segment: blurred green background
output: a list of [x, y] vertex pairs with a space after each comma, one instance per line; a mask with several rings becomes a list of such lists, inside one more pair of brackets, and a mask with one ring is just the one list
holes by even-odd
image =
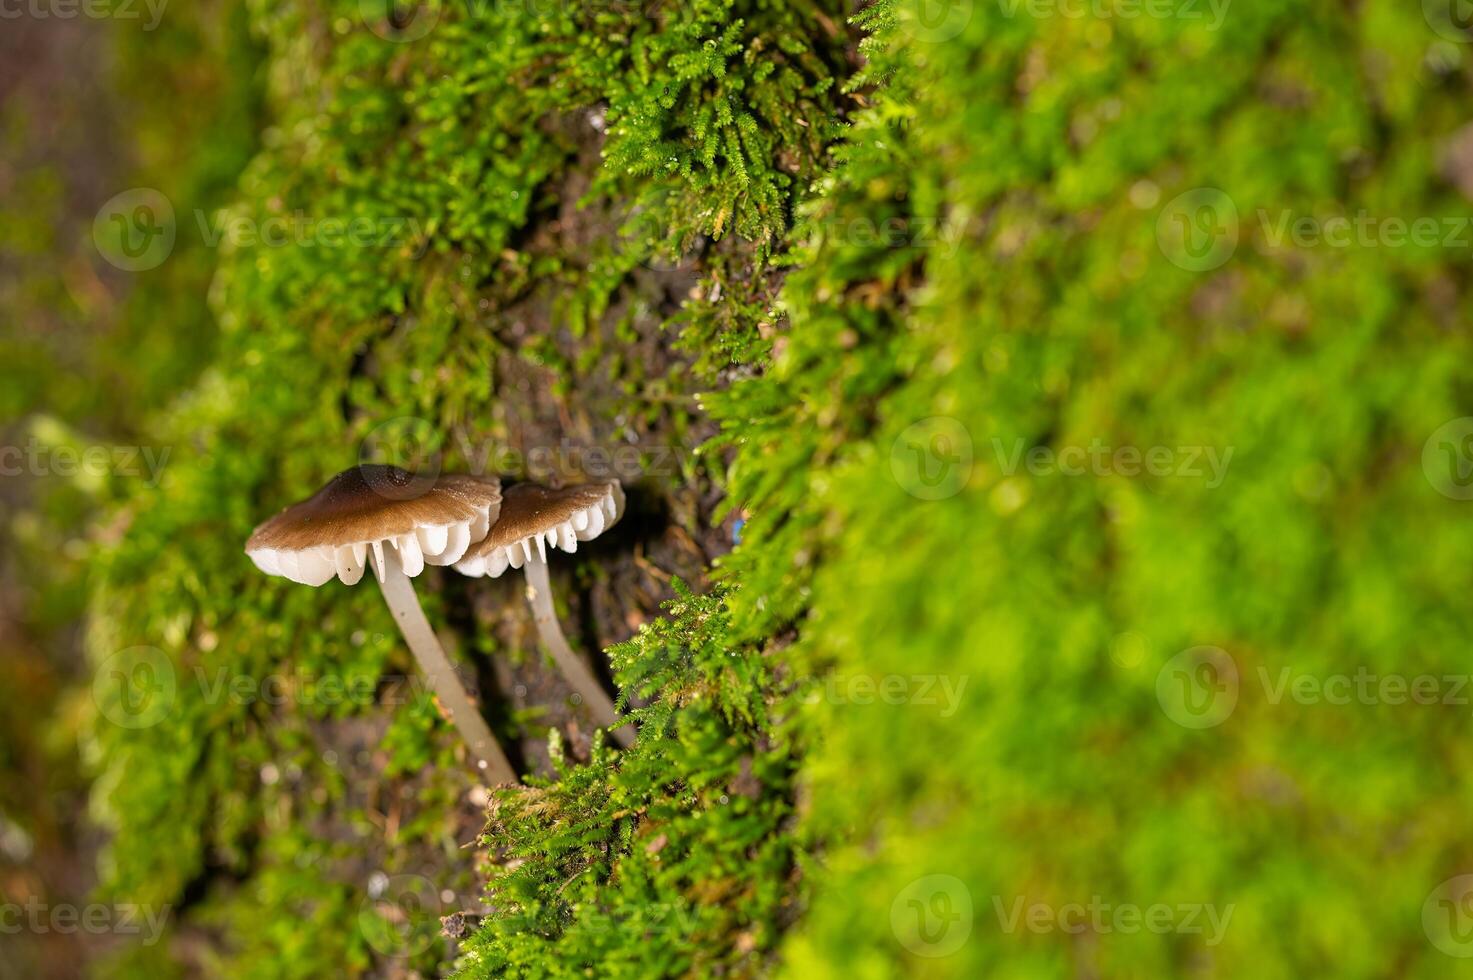
[[[48, 0], [3, 23], [0, 40], [0, 977], [421, 976], [1449, 977], [1473, 963], [1469, 629], [1473, 406], [1468, 317], [1473, 231], [1473, 38], [1460, 3], [1218, 0], [884, 0], [862, 9], [823, 0], [526, 0], [389, 6], [377, 0], [261, 0], [77, 6]], [[563, 482], [600, 478], [617, 458], [631, 509], [615, 535], [553, 569], [564, 623], [640, 719], [633, 750], [604, 746], [539, 655], [516, 585], [428, 572], [418, 583], [429, 614], [527, 778], [524, 788], [478, 787], [373, 590], [267, 580], [240, 553], [255, 522], [368, 458]], [[320, 695], [329, 681], [372, 693], [347, 701]]]

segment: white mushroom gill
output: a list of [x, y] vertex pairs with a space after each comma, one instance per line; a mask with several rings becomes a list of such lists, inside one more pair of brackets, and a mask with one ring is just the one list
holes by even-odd
[[515, 783], [516, 772], [456, 674], [419, 604], [412, 581], [430, 564], [448, 565], [463, 558], [469, 546], [489, 532], [493, 508], [500, 512], [499, 480], [458, 477], [445, 477], [442, 497], [425, 505], [380, 494], [370, 481], [383, 476], [394, 487], [409, 481], [412, 475], [388, 467], [365, 465], [338, 475], [313, 497], [288, 507], [254, 530], [246, 546], [247, 555], [262, 571], [316, 587], [336, 577], [350, 586], [359, 583], [371, 566], [391, 615], [426, 676], [442, 714], [458, 728], [482, 777], [497, 783]]
[[519, 539], [504, 546], [492, 549], [486, 554], [454, 562], [455, 569], [470, 576], [500, 577], [507, 569], [520, 569], [535, 557], [545, 561], [548, 546], [570, 553], [576, 553], [578, 541], [588, 541], [598, 536], [612, 523], [618, 512], [618, 505], [612, 491], [590, 507], [576, 512], [565, 522], [544, 532]]
[[447, 566], [459, 561], [472, 543], [484, 537], [490, 525], [489, 510], [478, 510], [476, 515], [464, 521], [443, 525], [422, 525], [407, 534], [396, 537], [357, 542], [333, 548], [324, 546], [299, 550], [257, 549], [249, 552], [249, 557], [260, 570], [271, 575], [280, 575], [298, 583], [318, 587], [335, 577], [348, 585], [358, 584], [368, 566], [372, 566], [380, 582], [384, 580], [384, 562], [386, 545], [395, 553], [407, 577], [419, 576], [426, 565]]
[[[593, 504], [574, 511], [558, 524], [549, 523], [567, 511], [559, 510], [513, 516], [513, 534], [532, 526], [537, 531], [505, 541], [493, 527], [490, 538], [482, 541], [474, 554], [455, 563], [455, 570], [470, 576], [499, 577], [509, 569], [522, 569], [526, 582], [526, 594], [541, 641], [580, 702], [586, 705], [596, 725], [608, 729], [616, 740], [627, 747], [632, 744], [634, 733], [631, 723], [620, 723], [614, 704], [591, 669], [571, 648], [557, 619], [547, 564], [549, 549], [575, 552], [579, 542], [596, 538], [617, 520], [625, 505], [622, 489], [616, 481]], [[501, 521], [508, 521], [504, 508]]]

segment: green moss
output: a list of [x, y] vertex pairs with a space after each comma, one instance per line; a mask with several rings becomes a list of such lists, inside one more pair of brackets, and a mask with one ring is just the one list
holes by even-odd
[[[239, 552], [260, 517], [368, 453], [408, 464], [436, 455], [445, 470], [481, 470], [492, 448], [512, 445], [531, 413], [559, 406], [618, 420], [608, 438], [674, 446], [674, 464], [655, 469], [642, 490], [690, 509], [710, 464], [680, 449], [701, 438], [694, 397], [716, 366], [669, 354], [658, 257], [668, 244], [721, 238], [722, 265], [697, 257], [690, 276], [729, 276], [744, 306], [713, 311], [706, 327], [738, 361], [760, 356], [751, 321], [764, 289], [741, 284], [784, 232], [793, 203], [837, 127], [829, 94], [843, 51], [819, 11], [730, 3], [695, 4], [651, 19], [628, 10], [536, 14], [506, 5], [441, 8], [435, 29], [418, 40], [384, 40], [351, 0], [322, 7], [252, 3], [251, 28], [265, 48], [268, 126], [228, 208], [206, 212], [196, 233], [220, 241], [210, 300], [220, 325], [218, 352], [207, 375], [153, 424], [174, 455], [159, 488], [131, 488], [111, 517], [123, 531], [94, 555], [90, 651], [104, 674], [122, 649], [152, 646], [174, 679], [158, 718], [143, 728], [111, 723], [124, 702], [104, 699], [88, 752], [96, 773], [94, 808], [112, 833], [104, 864], [104, 892], [129, 900], [192, 904], [188, 916], [225, 930], [221, 968], [237, 974], [319, 975], [324, 963], [361, 971], [397, 955], [365, 940], [358, 912], [371, 873], [420, 875], [433, 893], [464, 890], [464, 854], [456, 851], [470, 782], [429, 702], [372, 698], [324, 707], [293, 695], [284, 705], [220, 695], [213, 678], [334, 678], [352, 684], [414, 671], [372, 589], [304, 589], [259, 575]], [[724, 855], [722, 887], [751, 889], [749, 899], [699, 915], [690, 928], [711, 939], [756, 929], [744, 957], [773, 948], [782, 892], [763, 878], [790, 865], [792, 845], [775, 834], [791, 774], [762, 770], [760, 796], [718, 805], [700, 826], [671, 817], [671, 858], [696, 850], [685, 831], [713, 827], [703, 853]], [[746, 677], [746, 716], [652, 720], [651, 748], [629, 755], [627, 793], [658, 814], [692, 801], [682, 778], [736, 776], [762, 722], [763, 686]], [[606, 755], [564, 771], [569, 794], [612, 778]], [[747, 844], [720, 839], [728, 819], [746, 842], [764, 825], [769, 856], [743, 868]], [[547, 402], [517, 404], [530, 370], [556, 378]], [[467, 592], [442, 600], [428, 586], [430, 620], [447, 623]], [[401, 811], [365, 795], [364, 780], [411, 795]], [[344, 246], [329, 222], [374, 230], [373, 243]], [[686, 674], [634, 675], [661, 711], [660, 686]], [[515, 742], [526, 716], [498, 717], [502, 737]], [[446, 953], [436, 940], [411, 958], [427, 966]], [[675, 933], [656, 955], [669, 962], [685, 945]], [[471, 624], [470, 651], [492, 648]], [[588, 878], [589, 901], [604, 883]]]
[[636, 747], [622, 754], [600, 749], [589, 766], [559, 765], [557, 778], [499, 798], [482, 842], [503, 863], [489, 883], [488, 898], [494, 912], [464, 952], [461, 974], [467, 977], [565, 975], [635, 976], [757, 972], [795, 908], [794, 778], [801, 747], [790, 734], [773, 662], [756, 649], [733, 642], [726, 607], [720, 595], [693, 596], [677, 580], [669, 617], [645, 626], [634, 640], [610, 651], [622, 690], [651, 704], [633, 713], [642, 722]]
[[[1258, 212], [1463, 218], [1469, 211], [1430, 164], [1460, 121], [1429, 53], [1440, 49], [1417, 14], [1377, 5], [1351, 17], [1313, 3], [1232, 11], [1218, 31], [1175, 20], [1010, 17], [1000, 5], [976, 5], [960, 34], [939, 44], [916, 40], [915, 9], [899, 4], [889, 33], [905, 93], [877, 101], [827, 197], [831, 223], [868, 216], [900, 190], [904, 217], [933, 217], [956, 234], [924, 252], [818, 240], [785, 292], [792, 331], [769, 376], [736, 389], [719, 407], [738, 452], [731, 491], [754, 516], [732, 562], [734, 621], [801, 623], [795, 658], [832, 678], [812, 717], [823, 736], [803, 768], [814, 803], [808, 830], [836, 842], [785, 960], [794, 975], [1073, 975], [1438, 976], [1450, 968], [1421, 925], [1423, 904], [1467, 859], [1445, 815], [1466, 793], [1459, 757], [1413, 747], [1457, 744], [1462, 715], [1432, 706], [1275, 703], [1261, 676], [1458, 673], [1458, 632], [1446, 613], [1459, 586], [1457, 505], [1435, 491], [1421, 448], [1439, 425], [1462, 414], [1467, 338], [1447, 326], [1466, 298], [1467, 253], [1366, 242], [1310, 250], [1274, 245]], [[1234, 913], [1224, 932], [1009, 927], [1006, 912], [1020, 902], [1053, 911], [1097, 899], [1115, 906], [1189, 903]], [[1237, 707], [1218, 728], [1177, 725], [1157, 686], [1179, 653], [1203, 644], [1223, 648], [1237, 662]], [[1085, 475], [1011, 468], [1013, 445], [1057, 453], [1104, 446], [1212, 448], [1230, 462], [1222, 476], [1132, 473], [1117, 463]], [[1176, 196], [1207, 184], [1236, 202], [1240, 243], [1225, 266], [1197, 271], [1159, 227]], [[916, 679], [965, 686], [957, 712], [923, 698]], [[890, 678], [906, 696], [891, 705], [864, 692]]]

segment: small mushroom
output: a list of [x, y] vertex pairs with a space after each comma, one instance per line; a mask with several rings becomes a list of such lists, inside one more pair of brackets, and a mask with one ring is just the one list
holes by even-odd
[[310, 498], [290, 506], [256, 528], [246, 545], [246, 554], [264, 572], [317, 588], [336, 576], [349, 586], [357, 583], [371, 564], [390, 610], [440, 702], [461, 733], [482, 770], [496, 782], [516, 782], [516, 774], [479, 712], [470, 702], [423, 613], [411, 581], [427, 565], [448, 565], [460, 559], [471, 544], [481, 539], [498, 516], [501, 504], [500, 481], [453, 474], [426, 481], [392, 465], [364, 464], [340, 473]]
[[594, 539], [622, 516], [625, 500], [620, 483], [614, 481], [555, 490], [532, 483], [515, 484], [504, 493], [500, 516], [484, 539], [471, 546], [454, 568], [465, 575], [499, 577], [509, 568], [524, 569], [527, 583], [526, 593], [541, 639], [564, 677], [591, 710], [598, 725], [613, 729], [614, 736], [625, 746], [632, 744], [633, 732], [627, 725], [619, 728], [613, 704], [585, 662], [572, 651], [558, 623], [551, 594], [547, 561], [549, 547], [575, 553], [578, 542]]

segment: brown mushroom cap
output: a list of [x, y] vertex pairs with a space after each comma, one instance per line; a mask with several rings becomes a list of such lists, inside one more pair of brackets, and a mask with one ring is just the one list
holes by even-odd
[[396, 549], [407, 575], [418, 575], [426, 564], [447, 565], [460, 559], [470, 544], [484, 536], [498, 515], [501, 499], [499, 479], [447, 474], [432, 481], [421, 494], [402, 500], [402, 491], [416, 482], [416, 476], [396, 467], [379, 464], [362, 464], [337, 475], [309, 499], [293, 504], [256, 528], [246, 545], [246, 552], [262, 571], [316, 587], [336, 575], [349, 585], [358, 582], [371, 555], [378, 575], [383, 576], [383, 548], [386, 542]]
[[545, 562], [547, 545], [574, 553], [578, 541], [590, 541], [618, 521], [624, 510], [625, 498], [619, 482], [611, 482], [553, 489], [530, 483], [523, 483], [510, 487], [503, 496], [500, 516], [485, 537], [468, 549], [464, 557], [453, 565], [456, 570], [466, 575], [498, 577], [509, 568], [520, 568], [536, 554]]

